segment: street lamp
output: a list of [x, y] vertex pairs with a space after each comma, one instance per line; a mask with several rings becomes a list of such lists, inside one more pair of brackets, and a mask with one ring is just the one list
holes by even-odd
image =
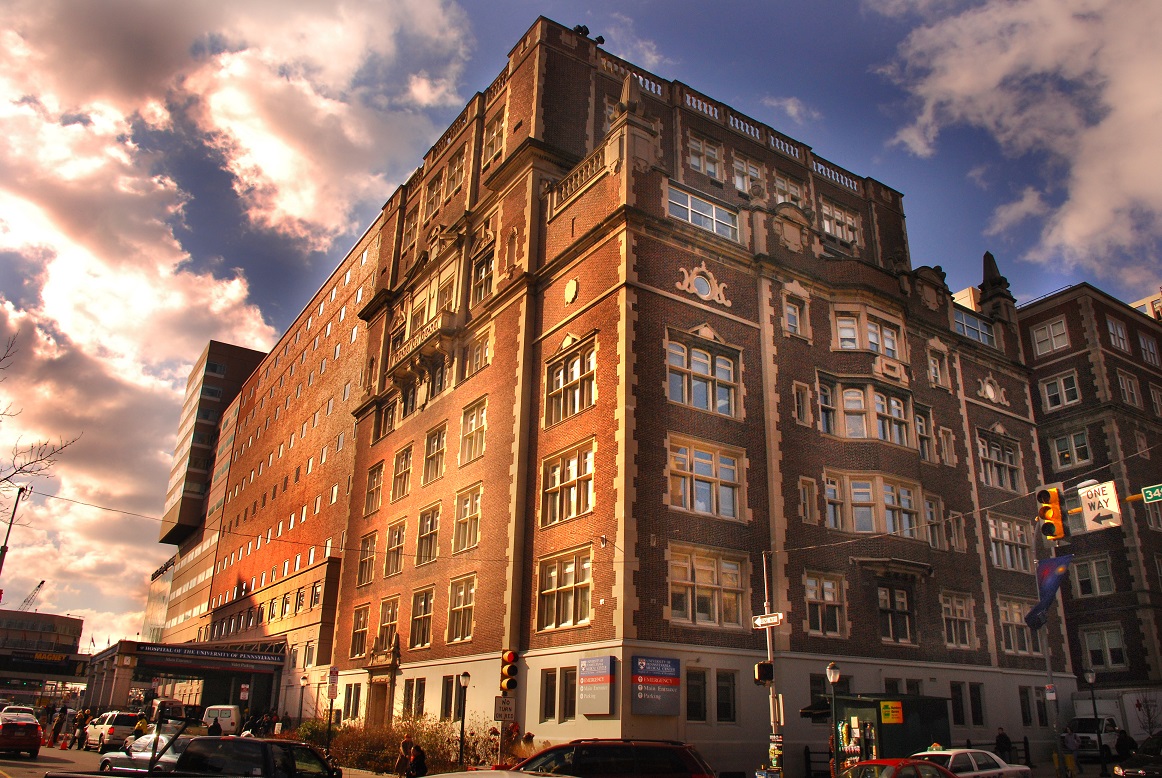
[[838, 772], [839, 742], [836, 707], [836, 686], [841, 676], [839, 666], [833, 661], [826, 667], [826, 676], [830, 685], [831, 695], [831, 748], [832, 752], [831, 767], [832, 778], [836, 778]]
[[303, 707], [306, 687], [309, 685], [309, 678], [307, 674], [303, 674], [300, 678], [300, 701], [297, 721], [299, 726], [301, 726], [303, 718]]
[[1100, 767], [1100, 771], [1099, 775], [1104, 777], [1109, 775], [1106, 764], [1102, 734], [1102, 723], [1097, 711], [1095, 690], [1096, 678], [1096, 673], [1093, 669], [1089, 669], [1083, 672], [1085, 681], [1090, 685], [1092, 711], [1094, 720]]
[[466, 696], [467, 690], [471, 677], [469, 672], [465, 671], [459, 675], [460, 693], [460, 729], [459, 752], [459, 765], [462, 770], [464, 766], [465, 729], [466, 715]]

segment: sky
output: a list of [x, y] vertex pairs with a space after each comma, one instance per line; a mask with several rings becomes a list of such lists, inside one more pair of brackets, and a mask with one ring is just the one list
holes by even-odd
[[[824, 159], [903, 192], [913, 266], [940, 265], [953, 292], [981, 282], [983, 252], [992, 251], [1019, 302], [1086, 280], [1128, 302], [1153, 294], [1162, 280], [1162, 88], [1162, 4], [1154, 0], [731, 0], [710, 4], [680, 0], [449, 2], [442, 0], [0, 0], [0, 339], [17, 338], [15, 358], [0, 372], [0, 426], [0, 468], [11, 448], [41, 440], [73, 441], [17, 510], [0, 584], [4, 608], [15, 608], [44, 579], [36, 609], [84, 617], [83, 649], [138, 635], [151, 573], [176, 550], [156, 542], [181, 401], [189, 369], [210, 338], [268, 350], [469, 98], [500, 74], [509, 51], [539, 15], [604, 36], [604, 49], [666, 79], [677, 80], [812, 147]], [[0, 493], [0, 517], [13, 515], [13, 491]]]

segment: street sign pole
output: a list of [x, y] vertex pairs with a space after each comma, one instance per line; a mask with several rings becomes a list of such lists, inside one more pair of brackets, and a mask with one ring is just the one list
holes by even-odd
[[[771, 734], [770, 732], [769, 759], [771, 772], [781, 776], [782, 770], [782, 736], [780, 732], [780, 723], [778, 719], [778, 702], [776, 685], [773, 679], [769, 686], [769, 711]], [[764, 599], [764, 615], [771, 614], [770, 587], [770, 551], [764, 551], [762, 555], [763, 565]], [[767, 661], [772, 663], [773, 674], [773, 629], [781, 620], [781, 613], [778, 618], [770, 621], [774, 623], [765, 624]], [[756, 616], [756, 628], [758, 620]]]

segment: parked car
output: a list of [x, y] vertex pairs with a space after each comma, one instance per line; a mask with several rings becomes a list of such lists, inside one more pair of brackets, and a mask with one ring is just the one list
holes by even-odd
[[955, 775], [935, 762], [918, 759], [887, 758], [862, 761], [846, 769], [840, 774], [841, 778], [955, 778]]
[[0, 752], [11, 752], [16, 753], [27, 752], [32, 759], [37, 759], [42, 740], [42, 729], [39, 722], [34, 715], [28, 713], [0, 711]]
[[1128, 758], [1113, 766], [1113, 774], [1119, 778], [1162, 778], [1162, 734], [1156, 734], [1143, 741], [1135, 752]]
[[1026, 766], [1008, 764], [993, 752], [977, 749], [945, 749], [920, 752], [912, 755], [911, 759], [920, 759], [932, 762], [944, 767], [961, 778], [973, 778], [977, 776], [991, 778], [1031, 778], [1031, 770]]
[[580, 739], [548, 747], [520, 762], [513, 769], [519, 772], [555, 773], [586, 778], [635, 778], [639, 776], [665, 776], [669, 778], [714, 778], [714, 771], [693, 746], [679, 741], [664, 740], [612, 739]]
[[85, 750], [95, 748], [100, 754], [109, 749], [122, 747], [127, 738], [132, 737], [138, 716], [134, 713], [122, 711], [109, 711], [98, 716], [91, 721], [86, 728], [86, 739], [84, 745]]
[[0, 714], [5, 713], [24, 713], [35, 716], [36, 714], [35, 709], [29, 706], [15, 705], [6, 705], [0, 712]]
[[113, 771], [118, 772], [150, 772], [150, 762], [156, 751], [161, 753], [152, 769], [156, 772], [172, 772], [179, 758], [192, 738], [185, 736], [178, 736], [169, 747], [165, 748], [170, 740], [170, 736], [149, 734], [128, 741], [123, 748], [111, 750], [102, 757], [99, 769], [103, 772]]

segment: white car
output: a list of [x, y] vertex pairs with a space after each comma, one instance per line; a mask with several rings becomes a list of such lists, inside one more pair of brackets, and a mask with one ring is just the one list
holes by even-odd
[[1031, 778], [1031, 771], [1029, 767], [1021, 765], [1012, 765], [1007, 763], [994, 753], [978, 749], [947, 749], [927, 751], [914, 754], [909, 758], [930, 761], [944, 767], [956, 775], [972, 778]]
[[36, 713], [34, 708], [28, 706], [14, 705], [7, 705], [0, 712], [0, 714], [21, 713], [25, 713], [35, 717]]
[[85, 750], [95, 748], [99, 753], [103, 753], [107, 750], [122, 747], [128, 737], [132, 736], [138, 717], [136, 713], [116, 711], [109, 711], [98, 716], [89, 723], [86, 729], [86, 739], [84, 745]]

